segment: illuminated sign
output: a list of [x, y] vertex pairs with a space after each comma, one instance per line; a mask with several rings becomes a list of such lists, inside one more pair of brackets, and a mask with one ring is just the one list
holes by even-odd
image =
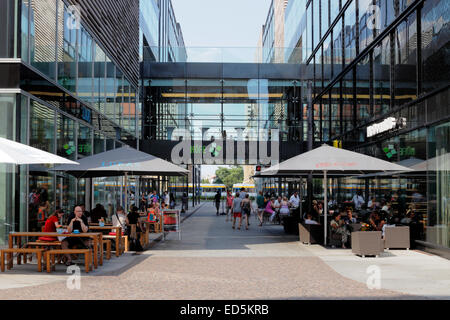
[[372, 125], [367, 128], [367, 137], [369, 138], [383, 133], [394, 129], [398, 129], [397, 130], [405, 128], [407, 126], [407, 122], [406, 118], [401, 118], [397, 119], [393, 117], [390, 117], [380, 123]]
[[92, 121], [92, 111], [89, 109], [83, 106], [81, 106], [81, 112], [82, 110], [81, 118], [85, 121], [89, 123], [93, 122]]

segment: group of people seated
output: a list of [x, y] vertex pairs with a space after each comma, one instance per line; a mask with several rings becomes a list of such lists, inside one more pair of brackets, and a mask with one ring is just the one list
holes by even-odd
[[[92, 214], [97, 208], [100, 213], [102, 208], [98, 206], [90, 213], [86, 210], [84, 205], [77, 205], [69, 216], [64, 220], [65, 214], [61, 208], [57, 208], [55, 212], [46, 220], [42, 230], [45, 233], [56, 233], [58, 229], [65, 228], [65, 232], [70, 233], [88, 233], [90, 224], [95, 224], [100, 221], [104, 221], [103, 214], [98, 215]], [[136, 224], [136, 235], [134, 235], [138, 240], [140, 235], [145, 229], [141, 219], [143, 217], [136, 206], [132, 205], [130, 211], [127, 215], [123, 207], [118, 206], [116, 211], [111, 218], [113, 227], [121, 227], [124, 235], [132, 236], [131, 231], [131, 226]], [[61, 249], [88, 248], [92, 248], [92, 242], [90, 238], [84, 238], [66, 237], [61, 242]], [[147, 220], [151, 222], [158, 221], [160, 217], [159, 203], [154, 203], [148, 208], [147, 215]], [[73, 265], [71, 255], [67, 254], [63, 257], [63, 262], [68, 266]], [[51, 242], [59, 240], [55, 237], [39, 237], [39, 241]], [[65, 220], [65, 225], [60, 223]], [[91, 219], [94, 215], [95, 219]], [[64, 237], [63, 233], [60, 237]]]
[[[339, 235], [335, 238], [340, 238], [342, 248], [347, 248], [353, 228], [352, 224], [364, 223], [368, 226], [366, 231], [381, 231], [384, 238], [385, 230], [386, 226], [406, 225], [411, 227], [420, 226], [420, 218], [416, 213], [416, 209], [414, 204], [410, 204], [405, 214], [394, 211], [390, 202], [384, 201], [376, 202], [373, 197], [368, 203], [369, 207], [363, 203], [355, 203], [355, 206], [360, 208], [354, 211], [354, 206], [349, 206], [346, 204], [339, 206], [331, 201], [328, 203], [332, 209], [332, 218], [329, 223], [331, 235]], [[314, 199], [312, 211], [305, 213], [303, 218], [305, 224], [320, 225], [320, 217], [323, 213], [322, 204]], [[356, 202], [361, 202], [357, 194], [358, 198]]]
[[289, 200], [286, 196], [278, 196], [267, 194], [264, 197], [261, 191], [256, 199], [258, 207], [258, 215], [260, 218], [260, 227], [263, 223], [263, 214], [267, 214], [270, 215], [269, 222], [273, 222], [276, 218], [281, 225], [282, 218], [290, 215], [291, 210], [297, 210], [300, 204], [300, 200], [298, 192], [296, 192], [291, 196]]

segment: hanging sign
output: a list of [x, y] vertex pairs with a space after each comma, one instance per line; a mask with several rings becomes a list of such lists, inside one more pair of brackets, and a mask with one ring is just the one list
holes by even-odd
[[397, 119], [393, 117], [390, 117], [380, 123], [372, 125], [367, 128], [367, 137], [369, 138], [383, 133], [392, 130], [396, 129], [399, 130], [405, 128], [407, 125], [407, 119], [405, 118], [401, 118]]

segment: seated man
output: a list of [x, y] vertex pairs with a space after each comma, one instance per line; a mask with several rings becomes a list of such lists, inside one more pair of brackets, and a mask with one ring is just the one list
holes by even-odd
[[332, 233], [340, 235], [341, 239], [342, 247], [343, 249], [347, 249], [346, 244], [348, 241], [348, 237], [350, 236], [350, 232], [346, 228], [344, 220], [341, 217], [339, 213], [335, 213], [333, 217], [333, 219], [330, 224]]
[[[74, 208], [74, 213], [69, 216], [69, 225], [67, 229], [68, 233], [71, 233], [77, 230], [81, 233], [87, 233], [89, 230], [87, 218], [83, 214], [82, 207], [78, 206]], [[61, 245], [62, 249], [71, 249], [76, 247], [83, 248], [89, 248], [91, 244], [89, 238], [81, 238], [67, 237], [62, 241]], [[66, 253], [65, 257], [66, 261], [66, 266], [73, 265], [71, 255]]]

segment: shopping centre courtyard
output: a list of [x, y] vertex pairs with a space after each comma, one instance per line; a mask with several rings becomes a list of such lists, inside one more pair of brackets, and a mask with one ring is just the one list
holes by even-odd
[[[18, 266], [0, 275], [0, 299], [16, 300], [31, 299], [59, 300], [70, 299], [93, 300], [103, 299], [172, 300], [198, 300], [223, 299], [227, 300], [256, 299], [414, 299], [450, 299], [450, 261], [419, 251], [388, 250], [378, 258], [363, 258], [352, 255], [351, 250], [327, 249], [318, 245], [307, 246], [299, 243], [298, 236], [286, 235], [282, 227], [277, 225], [266, 225], [262, 228], [258, 228], [255, 216], [250, 219], [250, 230], [233, 230], [230, 222], [226, 222], [226, 216], [216, 217], [212, 203], [203, 203], [187, 215], [182, 227], [182, 240], [178, 241], [175, 234], [169, 235], [165, 241], [155, 241], [150, 249], [140, 254], [127, 253], [120, 257], [105, 261], [104, 266], [87, 275], [81, 270], [80, 289], [75, 289], [64, 267], [59, 265], [53, 274], [37, 273], [34, 265]], [[373, 279], [378, 273], [379, 281]]]

